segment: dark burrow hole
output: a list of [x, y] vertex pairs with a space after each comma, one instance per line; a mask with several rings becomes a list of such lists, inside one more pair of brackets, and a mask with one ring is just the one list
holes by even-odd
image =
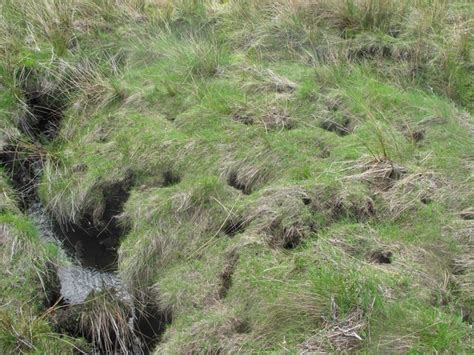
[[348, 53], [348, 59], [351, 60], [374, 59], [379, 57], [388, 58], [392, 57], [392, 48], [387, 45], [380, 45], [374, 44], [376, 45], [368, 45], [360, 47], [361, 48], [351, 49]]
[[331, 149], [330, 145], [322, 141], [318, 140], [316, 140], [315, 145], [316, 149], [320, 152], [317, 153], [317, 157], [324, 159], [328, 158], [331, 154]]
[[302, 200], [303, 204], [307, 206], [308, 205], [310, 205], [312, 201], [311, 198], [307, 197], [306, 197], [302, 198]]
[[400, 36], [401, 32], [402, 32], [400, 28], [392, 27], [394, 28], [389, 28], [389, 29], [387, 33], [390, 36], [394, 38], [398, 38]]
[[466, 270], [466, 266], [462, 259], [460, 259], [456, 258], [452, 260], [451, 270], [452, 274], [457, 276], [462, 275], [464, 274]]
[[170, 170], [168, 170], [163, 173], [163, 186], [166, 187], [172, 186], [181, 182], [181, 176], [175, 172]]
[[261, 119], [265, 129], [283, 129], [290, 130], [296, 128], [298, 122], [292, 118], [288, 113], [277, 108], [274, 108], [265, 113]]
[[421, 142], [425, 137], [425, 131], [423, 130], [418, 130], [410, 133], [409, 138], [413, 141], [411, 142], [417, 143]]
[[392, 181], [396, 181], [400, 180], [405, 173], [406, 173], [405, 169], [402, 168], [394, 165], [392, 163], [392, 168], [389, 173], [388, 178], [392, 180]]
[[57, 136], [60, 122], [63, 117], [63, 104], [61, 98], [63, 96], [60, 92], [41, 87], [39, 80], [35, 79], [33, 71], [29, 71], [25, 76], [28, 80], [21, 80], [23, 95], [27, 109], [24, 115], [19, 121], [19, 129], [27, 137], [14, 140], [5, 145], [0, 153], [0, 164], [4, 167], [12, 182], [14, 188], [19, 196], [20, 207], [25, 210], [35, 202], [38, 201], [37, 188], [42, 172], [43, 165], [42, 144], [51, 141]]
[[228, 236], [234, 236], [245, 231], [246, 223], [242, 220], [229, 219], [224, 225], [222, 229], [224, 233]]
[[273, 235], [282, 235], [280, 241], [277, 240], [278, 244], [283, 248], [289, 250], [296, 248], [300, 243], [304, 237], [304, 233], [300, 227], [294, 225], [290, 227], [285, 227], [283, 231], [280, 230], [281, 226], [272, 226], [271, 229]]
[[468, 209], [463, 210], [460, 214], [460, 217], [464, 220], [474, 220], [474, 209], [472, 208]]
[[32, 144], [17, 141], [5, 145], [0, 153], [0, 163], [10, 178], [13, 186], [18, 195], [18, 200], [20, 207], [24, 212], [37, 198], [37, 188], [43, 165], [39, 149], [30, 149], [37, 148]]
[[365, 201], [361, 201], [358, 203], [346, 203], [337, 196], [334, 196], [332, 200], [329, 205], [329, 207], [331, 210], [331, 215], [332, 219], [337, 221], [347, 219], [353, 219], [358, 222], [362, 222], [376, 216], [376, 212], [375, 205], [374, 201], [370, 198], [366, 198]]
[[226, 261], [223, 269], [219, 276], [218, 297], [219, 299], [223, 299], [226, 297], [229, 290], [232, 285], [232, 278], [239, 259], [239, 254], [234, 250], [228, 253], [226, 257]]
[[251, 194], [251, 187], [241, 182], [238, 177], [238, 173], [236, 170], [232, 170], [228, 175], [227, 180], [228, 185], [236, 189], [241, 191], [242, 193], [247, 195]]
[[301, 237], [299, 236], [295, 238], [294, 237], [286, 239], [284, 245], [283, 243], [283, 248], [286, 249], [290, 250], [296, 248], [299, 244], [301, 240]]
[[144, 346], [143, 349], [146, 353], [153, 351], [154, 347], [159, 343], [167, 325], [171, 324], [172, 320], [172, 314], [171, 310], [167, 308], [163, 309], [159, 304], [148, 295], [145, 294], [140, 297], [135, 296], [135, 310], [134, 327]]
[[245, 334], [250, 332], [251, 330], [251, 326], [249, 321], [239, 319], [235, 319], [233, 323], [233, 330], [238, 334]]
[[432, 203], [432, 199], [431, 198], [427, 196], [424, 196], [420, 198], [420, 200], [423, 204], [427, 205], [431, 203]]
[[380, 264], [391, 264], [392, 262], [393, 253], [389, 251], [375, 251], [371, 254], [370, 259], [371, 261]]
[[[64, 105], [59, 98], [61, 96], [56, 92], [50, 92], [47, 90], [43, 90], [36, 88], [25, 88], [24, 92], [25, 102], [28, 107], [28, 112], [20, 121], [20, 128], [23, 133], [39, 141], [48, 141], [52, 140], [57, 136], [59, 129], [59, 124], [63, 117], [63, 113]], [[26, 86], [31, 85], [27, 83]]]
[[472, 313], [469, 309], [465, 308], [461, 310], [462, 314], [462, 321], [471, 325], [474, 323], [474, 317]]
[[254, 120], [250, 115], [243, 112], [237, 112], [232, 115], [232, 119], [237, 122], [241, 123], [245, 125], [252, 125], [254, 122]]
[[103, 189], [103, 195], [105, 200], [104, 211], [99, 221], [93, 218], [92, 212], [86, 213], [79, 223], [72, 223], [72, 222], [61, 224], [55, 222], [55, 228], [56, 234], [60, 236], [62, 242], [69, 254], [77, 259], [83, 267], [93, 268], [98, 270], [109, 271], [116, 269], [117, 263], [117, 252], [120, 242], [121, 237], [128, 233], [128, 229], [119, 223], [117, 216], [122, 213], [124, 204], [128, 199], [133, 178], [129, 178], [124, 181], [112, 184]]
[[343, 136], [347, 135], [352, 132], [351, 123], [351, 121], [347, 118], [345, 118], [341, 123], [337, 122], [333, 120], [324, 120], [320, 125], [321, 128], [331, 132], [333, 132], [339, 135], [339, 136]]
[[413, 129], [410, 125], [406, 124], [404, 124], [401, 130], [406, 139], [414, 144], [418, 144], [425, 139], [426, 133], [426, 131], [422, 128], [417, 128]]

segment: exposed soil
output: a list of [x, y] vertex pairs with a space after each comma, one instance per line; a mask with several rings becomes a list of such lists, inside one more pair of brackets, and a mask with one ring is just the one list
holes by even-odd
[[57, 268], [55, 264], [48, 262], [46, 266], [44, 275], [40, 275], [41, 279], [41, 284], [43, 288], [44, 297], [43, 304], [44, 307], [47, 308], [54, 306], [58, 304], [62, 304], [61, 289], [61, 283], [57, 272]]
[[389, 251], [388, 251], [379, 250], [375, 251], [371, 254], [370, 259], [371, 261], [380, 264], [391, 264], [392, 262], [393, 253]]
[[0, 153], [0, 164], [10, 176], [14, 189], [17, 191], [21, 210], [26, 210], [33, 202], [37, 200], [37, 193], [36, 189], [42, 169], [42, 161], [39, 155], [33, 151], [31, 151], [32, 145], [27, 145], [20, 142], [12, 142], [3, 147], [3, 149]]
[[161, 338], [161, 336], [164, 332], [166, 325], [172, 323], [172, 312], [168, 309], [163, 309], [157, 301], [160, 296], [148, 291], [149, 292], [140, 292], [134, 295], [135, 303], [135, 315], [133, 324], [137, 335], [141, 340], [145, 351], [152, 351]]
[[328, 131], [333, 132], [339, 135], [339, 136], [343, 136], [347, 135], [352, 132], [351, 121], [347, 118], [342, 122], [338, 122], [331, 120], [327, 120], [323, 121], [320, 125], [320, 127]]
[[226, 235], [231, 237], [243, 232], [245, 229], [245, 222], [242, 220], [229, 219], [225, 224], [223, 228], [223, 230]]
[[130, 178], [128, 180], [110, 185], [104, 188], [103, 191], [105, 202], [103, 213], [99, 220], [93, 217], [93, 211], [86, 213], [79, 223], [56, 224], [55, 229], [57, 234], [61, 239], [65, 248], [68, 250], [69, 254], [76, 257], [82, 266], [107, 271], [116, 269], [117, 259], [117, 252], [120, 242], [120, 238], [127, 233], [127, 229], [119, 223], [117, 216], [122, 213], [123, 207], [129, 196], [129, 192], [131, 185]]
[[220, 300], [221, 299], [225, 298], [232, 284], [232, 277], [239, 258], [239, 256], [235, 250], [233, 251], [229, 253], [223, 270], [220, 275], [219, 280], [218, 296]]

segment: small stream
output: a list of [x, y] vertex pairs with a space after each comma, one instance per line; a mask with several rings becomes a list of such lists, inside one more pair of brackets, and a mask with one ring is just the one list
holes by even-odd
[[[80, 242], [77, 240], [66, 239], [68, 234], [59, 232], [60, 227], [54, 222], [40, 202], [34, 202], [28, 209], [26, 213], [35, 224], [40, 233], [41, 237], [46, 241], [56, 243], [59, 247], [60, 259], [65, 260], [66, 264], [57, 266], [57, 272], [60, 282], [61, 288], [60, 292], [62, 299], [65, 303], [73, 305], [84, 303], [92, 291], [99, 291], [109, 289], [115, 289], [123, 299], [131, 301], [131, 297], [123, 286], [120, 279], [116, 273], [112, 271], [102, 271], [94, 266], [95, 258], [100, 256], [96, 252], [92, 261], [84, 250], [90, 250], [94, 247], [89, 243], [83, 247], [81, 255], [77, 255], [75, 246]], [[85, 263], [80, 262], [82, 256]], [[111, 259], [107, 256], [104, 260]]]
[[[24, 136], [17, 141], [11, 141], [2, 147], [0, 154], [0, 163], [10, 176], [13, 186], [18, 193], [20, 206], [22, 210], [36, 226], [44, 240], [58, 245], [60, 264], [54, 266], [55, 281], [56, 285], [49, 287], [57, 299], [49, 300], [50, 305], [62, 305], [55, 313], [60, 315], [56, 330], [72, 336], [86, 337], [94, 346], [94, 353], [122, 353], [145, 354], [149, 352], [164, 330], [166, 324], [171, 321], [171, 315], [157, 305], [156, 297], [149, 294], [147, 290], [127, 290], [117, 273], [118, 252], [121, 237], [127, 234], [128, 230], [121, 225], [116, 217], [121, 214], [133, 183], [133, 177], [125, 177], [123, 181], [105, 186], [100, 189], [103, 199], [100, 217], [92, 211], [84, 211], [81, 220], [61, 224], [56, 221], [41, 202], [38, 196], [37, 189], [42, 176], [44, 159], [46, 153], [43, 145], [52, 142], [56, 138], [62, 116], [62, 110], [50, 96], [40, 94], [41, 90], [25, 91], [26, 100], [29, 110], [19, 127]], [[105, 327], [98, 330], [85, 329], [79, 324], [78, 320], [91, 296], [95, 296], [103, 291], [112, 303], [120, 307], [119, 320], [114, 312], [105, 314], [108, 319]], [[117, 320], [121, 322], [122, 329], [116, 329]]]

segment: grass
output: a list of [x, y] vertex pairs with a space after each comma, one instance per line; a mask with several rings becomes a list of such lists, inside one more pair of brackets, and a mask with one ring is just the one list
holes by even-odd
[[37, 353], [48, 352], [52, 350], [63, 352], [72, 352], [85, 345], [80, 339], [75, 339], [57, 334], [49, 321], [50, 314], [54, 311], [53, 298], [54, 280], [51, 276], [51, 267], [58, 259], [57, 248], [56, 244], [47, 244], [40, 240], [37, 231], [34, 226], [16, 207], [12, 202], [14, 198], [2, 175], [3, 192], [2, 201], [2, 210], [0, 214], [1, 234], [0, 243], [0, 260], [2, 267], [2, 276], [0, 286], [2, 291], [0, 298], [1, 305], [0, 316], [0, 351], [4, 353]]
[[[133, 179], [130, 196], [119, 219], [130, 228], [119, 249], [119, 274], [132, 291], [157, 290], [156, 302], [171, 311], [173, 320], [154, 352], [324, 352], [472, 352], [472, 267], [468, 234], [473, 226], [459, 214], [472, 206], [472, 64], [472, 5], [467, 1], [224, 1], [64, 1], [44, 0], [16, 5], [9, 1], [2, 4], [0, 49], [2, 89], [0, 100], [2, 147], [13, 140], [28, 140], [20, 130], [28, 91], [40, 92], [48, 103], [61, 108], [62, 118], [57, 138], [42, 145], [46, 159], [39, 191], [41, 200], [59, 221], [79, 221], [84, 214], [101, 216], [106, 186]], [[2, 223], [31, 228], [15, 206], [11, 188], [2, 179]], [[35, 308], [27, 315], [43, 322], [30, 333], [42, 338], [48, 325]], [[2, 285], [1, 297], [6, 300], [26, 291], [9, 291]], [[55, 339], [34, 346], [46, 351], [56, 345]], [[18, 340], [8, 341], [6, 350], [14, 350]], [[9, 315], [8, 325], [25, 322]], [[28, 260], [28, 248], [17, 257]]]
[[54, 324], [57, 331], [64, 334], [68, 334], [77, 338], [81, 336], [94, 345], [95, 349], [105, 352], [127, 352], [133, 343], [133, 334], [129, 325], [130, 314], [132, 310], [128, 301], [123, 300], [116, 296], [115, 291], [106, 290], [98, 292], [92, 292], [82, 304], [65, 307], [56, 311], [53, 317]]

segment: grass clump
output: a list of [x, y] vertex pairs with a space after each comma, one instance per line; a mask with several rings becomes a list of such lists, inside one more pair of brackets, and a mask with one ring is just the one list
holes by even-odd
[[134, 334], [129, 323], [132, 310], [129, 304], [112, 293], [112, 291], [107, 290], [102, 292], [91, 293], [83, 304], [69, 307], [63, 310], [59, 310], [55, 316], [54, 321], [56, 328], [63, 333], [75, 337], [81, 336], [85, 338], [98, 349], [105, 352], [126, 352], [132, 347]]

